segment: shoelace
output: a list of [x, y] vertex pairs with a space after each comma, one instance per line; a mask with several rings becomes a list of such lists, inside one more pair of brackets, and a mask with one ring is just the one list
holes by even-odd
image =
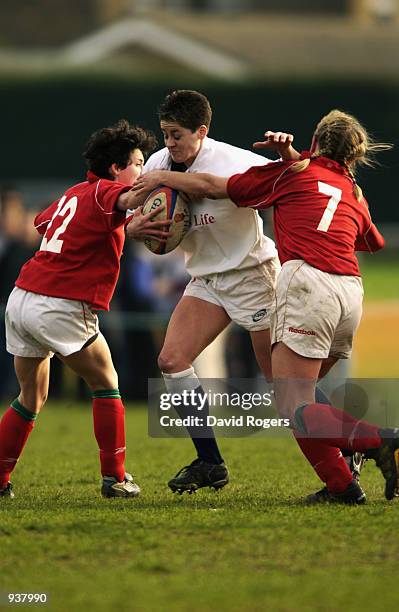
[[198, 470], [198, 465], [199, 461], [197, 460], [196, 460], [189, 465], [185, 466], [179, 470], [175, 477], [176, 478], [181, 475], [182, 475], [186, 470], [188, 474], [192, 469], [193, 471]]

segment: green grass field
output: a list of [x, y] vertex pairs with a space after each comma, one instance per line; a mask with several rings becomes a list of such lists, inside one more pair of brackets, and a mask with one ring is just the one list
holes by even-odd
[[147, 434], [146, 410], [129, 408], [127, 416], [129, 452], [127, 465], [135, 474], [143, 492], [136, 500], [105, 500], [100, 497], [96, 446], [92, 432], [90, 409], [49, 404], [44, 410], [13, 478], [17, 498], [0, 502], [0, 591], [4, 600], [7, 592], [48, 592], [50, 603], [42, 608], [59, 612], [80, 610], [177, 611], [287, 611], [384, 610], [393, 608], [398, 601], [398, 572], [399, 541], [395, 533], [399, 527], [399, 505], [382, 499], [383, 481], [375, 466], [368, 462], [362, 480], [370, 502], [365, 507], [307, 507], [301, 504], [301, 497], [318, 487], [318, 482], [291, 439], [223, 439], [221, 445], [231, 472], [231, 484], [219, 493], [203, 489], [195, 495], [173, 496], [164, 484], [177, 469], [194, 457], [189, 440], [150, 439]]
[[361, 259], [360, 263], [365, 295], [365, 302], [372, 301], [384, 301], [399, 300], [399, 285], [397, 281], [399, 274], [399, 257], [394, 255], [388, 256], [378, 253], [374, 255], [365, 254]]

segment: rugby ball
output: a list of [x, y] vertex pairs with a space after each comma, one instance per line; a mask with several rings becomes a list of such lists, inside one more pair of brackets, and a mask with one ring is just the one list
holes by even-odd
[[143, 205], [142, 213], [146, 214], [159, 207], [159, 214], [152, 217], [152, 221], [172, 220], [168, 230], [170, 235], [166, 242], [161, 242], [155, 238], [147, 238], [144, 242], [145, 246], [152, 252], [156, 254], [163, 254], [168, 253], [175, 249], [183, 239], [190, 226], [190, 214], [187, 199], [183, 194], [171, 188], [161, 185], [149, 194]]

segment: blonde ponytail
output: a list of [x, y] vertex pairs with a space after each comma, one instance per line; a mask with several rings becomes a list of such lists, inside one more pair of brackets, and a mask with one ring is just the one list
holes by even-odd
[[309, 165], [310, 164], [310, 160], [311, 159], [308, 158], [294, 162], [290, 167], [290, 171], [297, 173], [301, 172], [306, 169]]
[[[363, 197], [361, 187], [357, 185], [354, 173], [357, 165], [376, 166], [375, 153], [391, 149], [393, 145], [389, 143], [377, 142], [369, 135], [367, 131], [354, 116], [339, 110], [334, 109], [320, 120], [313, 135], [318, 146], [315, 156], [322, 156], [330, 158], [346, 168], [353, 182], [354, 195], [359, 202]], [[302, 160], [293, 164], [290, 168], [295, 172], [299, 172], [308, 167], [309, 160]]]

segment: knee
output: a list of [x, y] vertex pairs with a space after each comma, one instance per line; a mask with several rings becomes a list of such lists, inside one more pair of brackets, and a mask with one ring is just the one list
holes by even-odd
[[176, 356], [164, 349], [163, 348], [158, 357], [157, 363], [160, 370], [167, 373], [172, 372], [175, 368], [175, 357]]
[[191, 364], [188, 359], [183, 356], [178, 350], [172, 350], [164, 347], [158, 357], [158, 366], [161, 372], [170, 373], [178, 372], [188, 368], [192, 365]]

